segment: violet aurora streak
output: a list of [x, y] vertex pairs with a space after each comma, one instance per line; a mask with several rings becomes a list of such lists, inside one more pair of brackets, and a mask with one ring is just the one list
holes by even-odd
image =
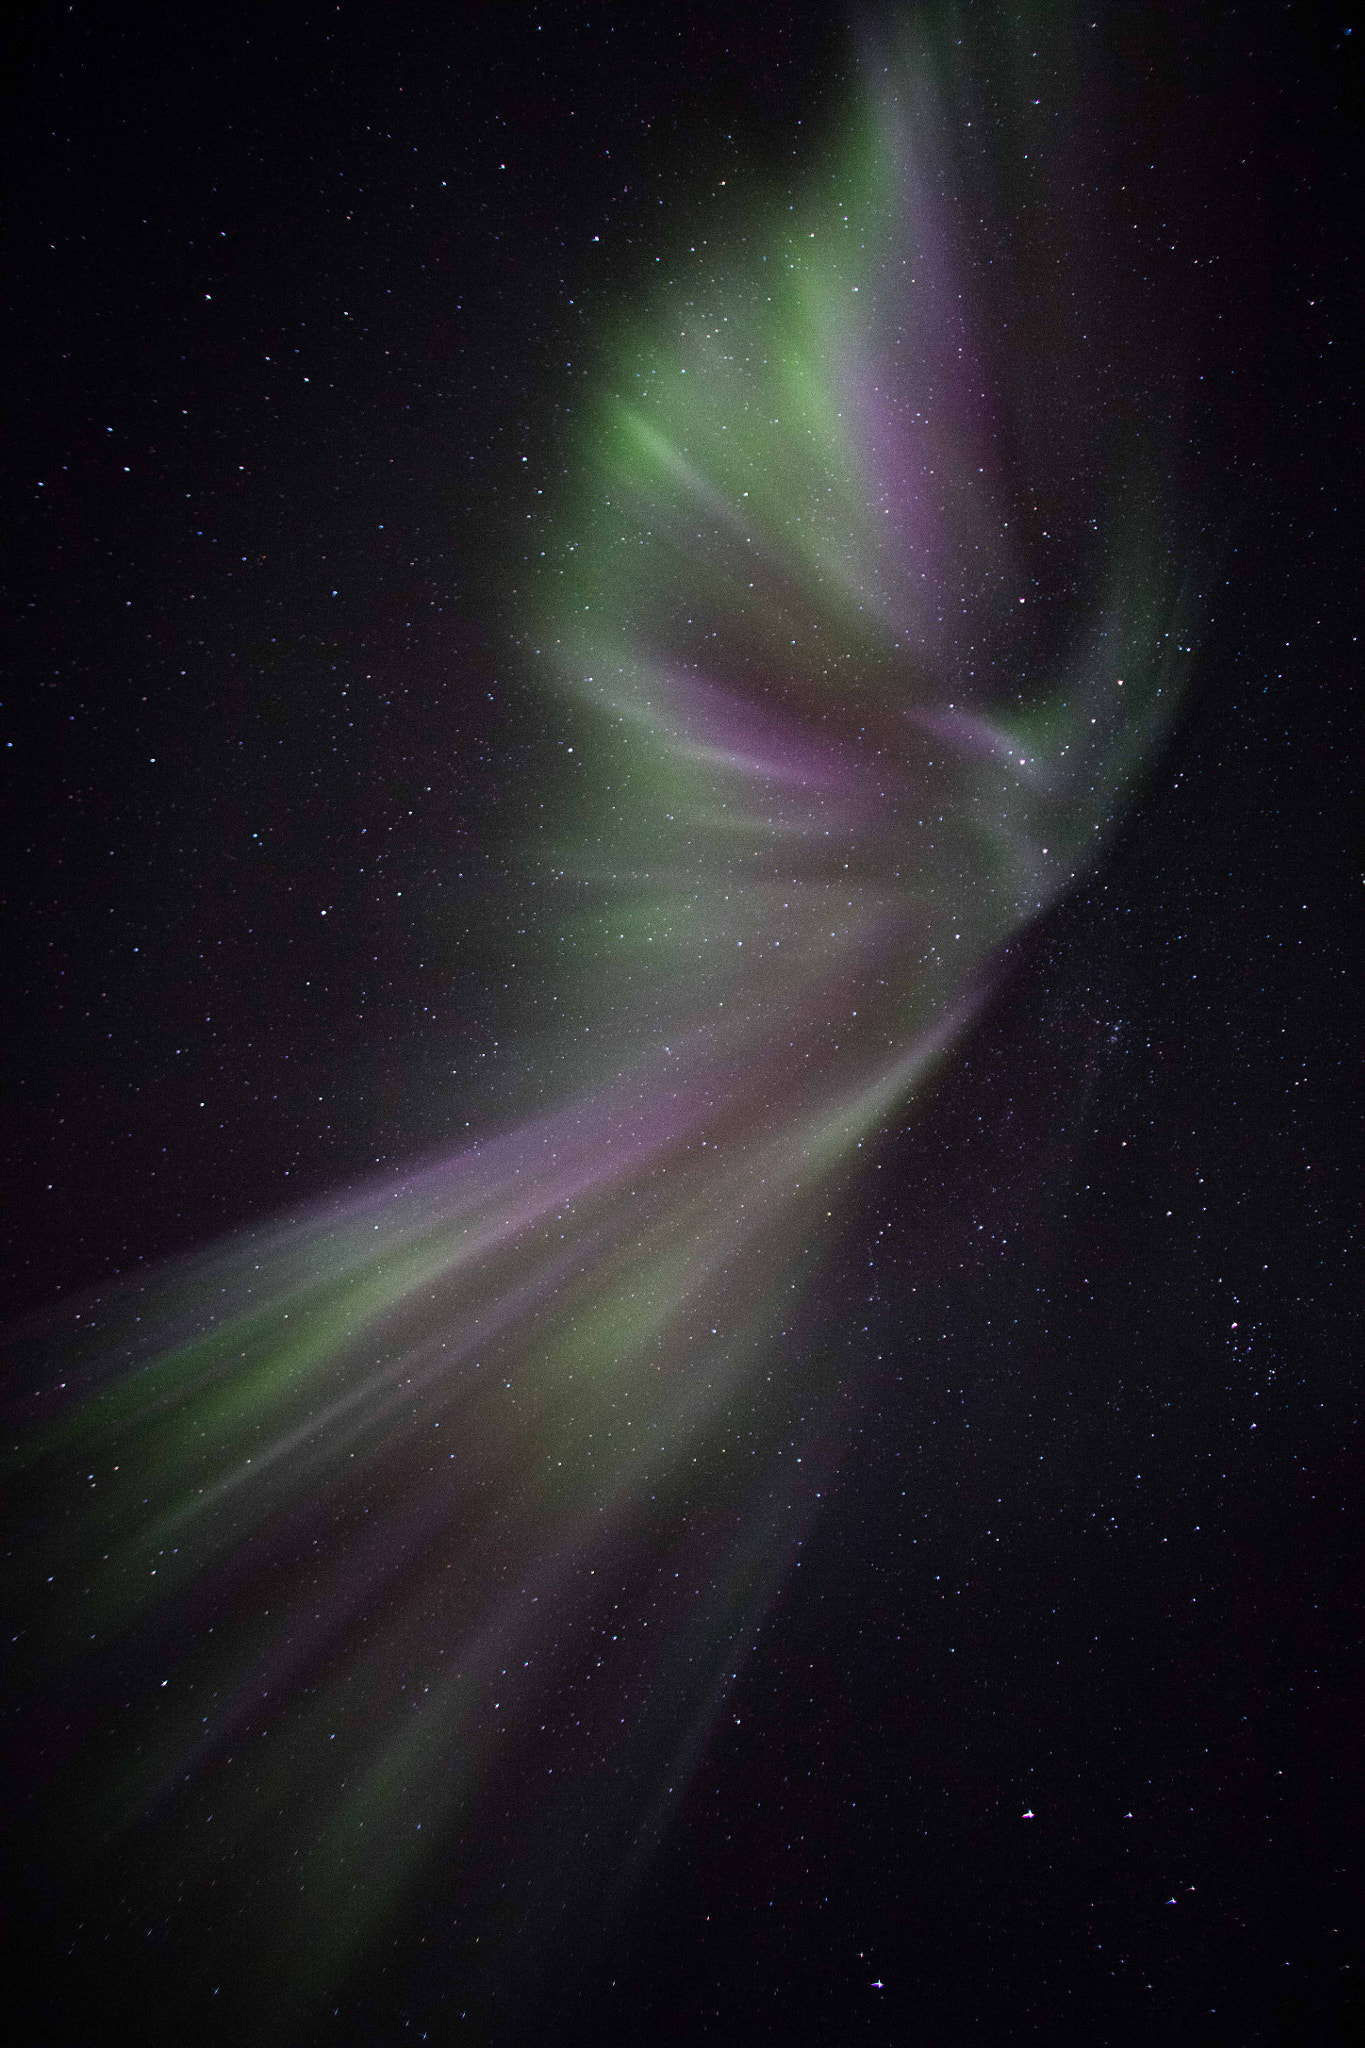
[[[11, 1462], [63, 1504], [25, 1560], [49, 1593], [60, 1694], [118, 1697], [115, 1733], [66, 1760], [54, 1830], [68, 1853], [135, 1863], [146, 1916], [193, 1915], [204, 1995], [235, 1971], [261, 1986], [257, 2039], [301, 2029], [415, 1897], [438, 1896], [454, 2005], [512, 2026], [541, 1965], [599, 1925], [662, 1833], [778, 1591], [797, 1568], [844, 1450], [850, 1377], [876, 1373], [858, 1304], [821, 1295], [821, 1264], [883, 1132], [903, 1133], [964, 1028], [1001, 983], [1003, 950], [1094, 864], [1177, 712], [1194, 630], [1154, 424], [1059, 483], [1059, 453], [1087, 431], [1058, 416], [1058, 376], [1021, 384], [964, 226], [980, 213], [956, 139], [960, 80], [922, 51], [876, 62], [838, 148], [811, 168], [807, 195], [754, 199], [744, 236], [681, 254], [649, 302], [604, 341], [596, 398], [519, 580], [520, 659], [548, 702], [573, 705], [574, 747], [524, 859], [546, 925], [536, 1010], [573, 1018], [536, 1055], [559, 1078], [545, 1113], [108, 1291], [72, 1325]], [[1047, 584], [1049, 548], [1074, 572]]]

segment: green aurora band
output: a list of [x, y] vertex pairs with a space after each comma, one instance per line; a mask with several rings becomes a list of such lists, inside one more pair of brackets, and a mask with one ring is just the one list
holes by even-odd
[[570, 479], [536, 541], [520, 660], [573, 719], [574, 749], [527, 860], [542, 903], [562, 907], [536, 985], [562, 1005], [555, 1106], [430, 1163], [188, 1259], [65, 1320], [55, 1366], [12, 1463], [53, 1512], [22, 1570], [50, 1587], [53, 1721], [83, 1700], [88, 1731], [59, 1770], [51, 1853], [138, 1871], [142, 1914], [198, 1927], [186, 1994], [259, 1985], [251, 2038], [287, 2038], [415, 1897], [436, 1896], [458, 2005], [511, 2028], [548, 1961], [603, 1921], [602, 1872], [630, 1878], [666, 1824], [777, 1591], [795, 1568], [843, 1451], [848, 1378], [877, 1370], [854, 1303], [833, 1312], [816, 1285], [843, 1206], [1001, 976], [1002, 950], [1091, 866], [1177, 710], [1191, 636], [1154, 423], [1112, 431], [1099, 382], [1079, 406], [1061, 314], [1023, 272], [1067, 247], [1042, 185], [1006, 194], [1004, 219], [1052, 221], [992, 270], [966, 133], [970, 75], [950, 43], [872, 62], [862, 110], [838, 151], [811, 167], [806, 198], [724, 199], [735, 229], [684, 252], [637, 325], [612, 338]]

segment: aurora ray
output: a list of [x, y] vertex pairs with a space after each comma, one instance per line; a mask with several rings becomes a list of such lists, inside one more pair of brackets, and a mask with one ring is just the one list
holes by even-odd
[[46, 1499], [81, 1499], [39, 1547], [57, 1593], [58, 1699], [128, 1693], [139, 1742], [72, 1755], [60, 1790], [73, 1848], [97, 1814], [98, 1854], [131, 1857], [165, 1910], [252, 1873], [197, 1965], [203, 1986], [248, 1968], [279, 2035], [294, 2030], [419, 1887], [443, 1887], [454, 1976], [510, 2026], [540, 1963], [600, 1922], [582, 1896], [585, 1864], [628, 1874], [664, 1826], [776, 1590], [792, 1571], [842, 1450], [838, 1378], [814, 1303], [827, 1226], [886, 1128], [902, 1129], [935, 1068], [1001, 978], [1003, 949], [1094, 862], [1177, 707], [1191, 633], [1158, 462], [1111, 459], [1097, 482], [1056, 473], [1075, 424], [1015, 390], [988, 340], [993, 305], [970, 258], [950, 114], [962, 80], [923, 49], [877, 70], [839, 157], [803, 204], [757, 204], [744, 243], [685, 269], [617, 339], [570, 487], [548, 514], [522, 657], [550, 700], [576, 706], [578, 791], [524, 853], [529, 874], [565, 911], [543, 969], [576, 1019], [558, 1044], [559, 1098], [543, 1115], [182, 1263], [101, 1303], [91, 1336], [71, 1335], [18, 1459]]

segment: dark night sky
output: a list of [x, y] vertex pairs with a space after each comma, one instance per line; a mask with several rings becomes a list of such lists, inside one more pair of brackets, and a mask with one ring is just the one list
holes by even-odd
[[[1199, 368], [1187, 453], [1221, 519], [1219, 578], [1188, 715], [1146, 798], [1098, 874], [1028, 939], [922, 1131], [849, 1220], [846, 1285], [885, 1239], [877, 1312], [898, 1370], [852, 1422], [856, 1465], [743, 1681], [628, 1927], [538, 2039], [1346, 2043], [1360, 2022], [1359, 1499], [1348, 1161], [1354, 1154], [1351, 871], [1360, 453], [1349, 374], [1359, 314], [1346, 175], [1359, 96], [1357, 39], [1315, 10], [1215, 7], [1100, 11], [1148, 318], [1179, 333]], [[2, 1272], [16, 1315], [436, 1145], [473, 1121], [539, 1105], [543, 1079], [517, 1037], [506, 965], [512, 853], [563, 735], [516, 665], [515, 565], [536, 477], [555, 469], [604, 327], [718, 175], [798, 164], [849, 74], [838, 10], [699, 5], [685, 16], [648, 8], [24, 9], [5, 84], [9, 662], [4, 702], [9, 1070]], [[99, 2040], [69, 2018], [91, 1996], [143, 2023], [160, 1992], [124, 1957], [103, 1985], [68, 1985], [37, 1910], [34, 2040]], [[441, 2007], [417, 1912], [390, 1971], [356, 1985], [336, 2042], [418, 2039], [395, 2014]], [[975, 1244], [979, 1218], [1014, 1234], [1004, 1262]], [[929, 1264], [934, 1299], [896, 1290]]]

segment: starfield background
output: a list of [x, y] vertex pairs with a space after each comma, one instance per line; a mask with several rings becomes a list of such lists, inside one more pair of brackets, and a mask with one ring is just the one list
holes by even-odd
[[[835, 11], [689, 7], [24, 11], [9, 32], [3, 137], [7, 201], [6, 898], [7, 2003], [26, 2040], [1343, 2042], [1360, 2029], [1360, 1645], [1352, 837], [1358, 613], [1357, 253], [1348, 184], [1360, 67], [1351, 18], [1297, 8]], [[733, 597], [724, 537], [688, 556], [677, 506], [725, 499], [729, 390], [668, 325], [691, 304], [818, 368], [815, 328], [773, 326], [752, 280], [825, 205], [921, 233], [925, 185], [856, 183], [845, 138], [868, 77], [935, 80], [950, 251], [984, 310], [993, 412], [910, 446], [925, 466], [979, 441], [992, 502], [1049, 518], [1004, 565], [1048, 624], [997, 619], [882, 474], [832, 436], [811, 458], [836, 509], [806, 547], [802, 439], [745, 449], [771, 533], [754, 599]], [[848, 588], [889, 590], [897, 546], [938, 567], [916, 641], [914, 687], [980, 646], [987, 698], [962, 731], [990, 768], [1011, 725], [999, 677], [1045, 668], [1102, 582], [1086, 532], [1136, 505], [1132, 579], [1182, 632], [1130, 770], [1106, 754], [1048, 817], [1098, 835], [1005, 918], [952, 824], [987, 788], [964, 769], [926, 852], [918, 754], [888, 811], [857, 754], [898, 651], [826, 607], [865, 475], [899, 538], [846, 543]], [[757, 786], [796, 790], [861, 848], [830, 936], [849, 987], [905, 952], [887, 878], [953, 899], [974, 965], [936, 1009], [941, 931], [842, 1052], [864, 1062], [852, 1110], [814, 961], [834, 880], [821, 825], [772, 799], [789, 896], [768, 906], [711, 806]], [[572, 1400], [534, 1349], [498, 1351], [518, 1413], [456, 1404], [439, 1348], [527, 1303]], [[553, 1252], [576, 1265], [456, 1269], [449, 1236], [476, 1217], [486, 1260], [527, 1258], [512, 1186], [572, 1122]], [[842, 649], [834, 732], [799, 648], [771, 726], [716, 663], [769, 661], [783, 617]], [[814, 1115], [831, 1148], [819, 1199], [753, 1215], [731, 1148], [794, 1171]], [[638, 1265], [595, 1192], [637, 1052]], [[629, 377], [709, 376], [698, 412], [654, 411], [628, 473], [609, 421]], [[619, 699], [648, 753], [632, 773], [593, 685], [627, 619], [653, 651]], [[647, 1350], [676, 1368], [652, 1466], [621, 1447]], [[419, 1400], [482, 1492], [476, 1520], [415, 1448]], [[297, 1355], [261, 1324], [300, 1288], [330, 1338]], [[591, 1421], [602, 1494], [538, 1475]], [[860, 273], [844, 255], [786, 304], [813, 324]], [[187, 1520], [192, 1433], [213, 1435], [213, 1523]], [[642, 894], [635, 871], [654, 840], [699, 921]], [[365, 1299], [379, 1359], [346, 1352], [341, 1289]], [[796, 965], [698, 966], [760, 932]], [[779, 394], [805, 422], [834, 417], [815, 374]], [[303, 1437], [327, 1427], [365, 1476], [341, 1479]], [[418, 1686], [437, 1688], [416, 1739], [392, 1731]], [[629, 475], [629, 543], [599, 508]], [[964, 496], [952, 547], [986, 545]]]

